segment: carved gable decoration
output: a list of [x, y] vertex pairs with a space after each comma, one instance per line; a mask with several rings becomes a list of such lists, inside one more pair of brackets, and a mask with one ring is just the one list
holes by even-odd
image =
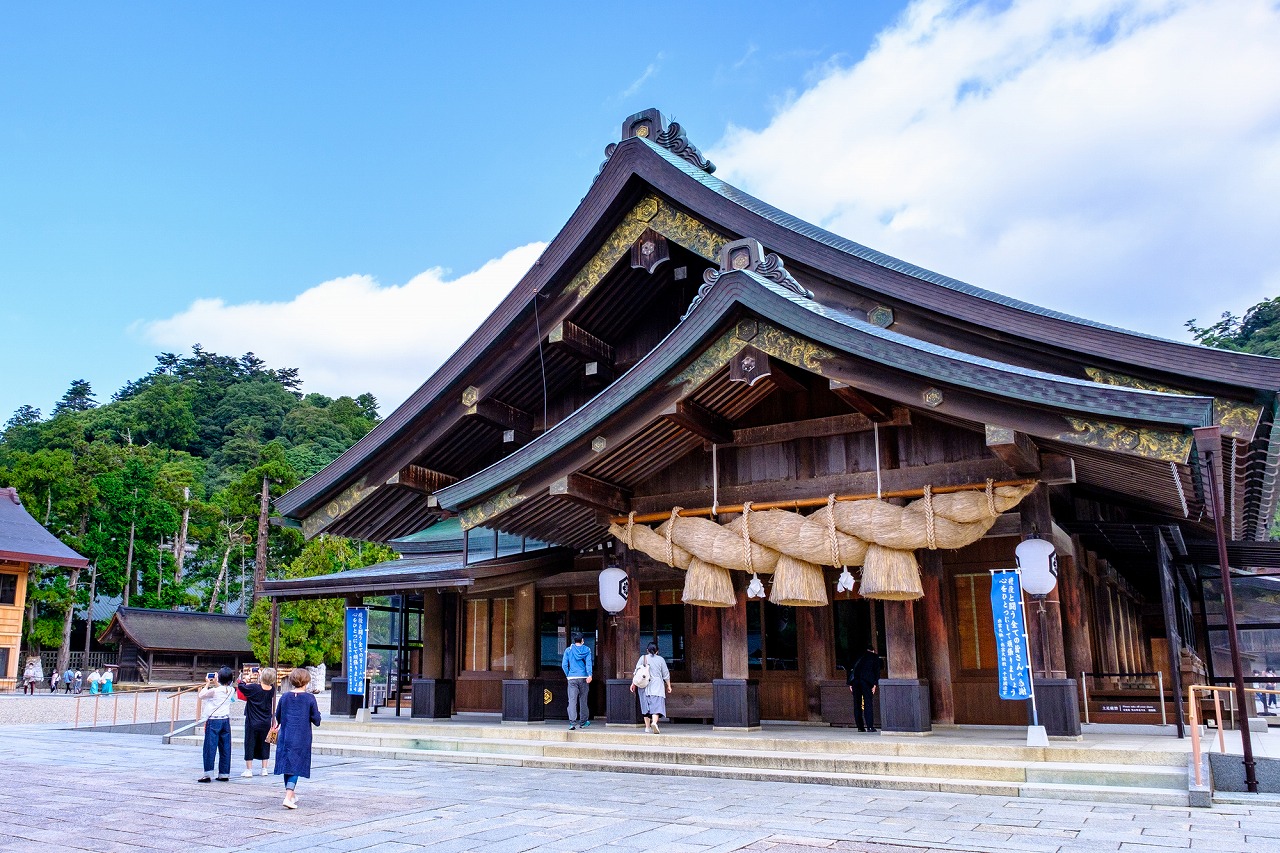
[[[620, 141], [635, 137], [645, 138], [666, 149], [707, 173], [714, 173], [716, 167], [688, 140], [685, 130], [676, 122], [668, 122], [658, 109], [648, 109], [628, 117], [622, 124]], [[618, 143], [610, 143], [605, 150], [605, 160], [601, 166], [601, 172], [617, 148]]]
[[704, 273], [704, 283], [700, 288], [681, 320], [686, 319], [723, 274], [738, 270], [749, 271], [768, 279], [801, 296], [812, 299], [814, 294], [798, 282], [785, 268], [784, 262], [778, 255], [766, 252], [756, 239], [746, 238], [728, 243], [721, 248], [719, 270], [708, 269]]
[[632, 246], [630, 254], [630, 264], [632, 268], [643, 269], [652, 274], [661, 263], [670, 259], [670, 252], [666, 238], [651, 228], [647, 228]]
[[757, 381], [771, 375], [772, 370], [768, 355], [751, 345], [747, 345], [730, 359], [730, 380], [736, 382], [744, 382], [750, 387], [755, 385]]

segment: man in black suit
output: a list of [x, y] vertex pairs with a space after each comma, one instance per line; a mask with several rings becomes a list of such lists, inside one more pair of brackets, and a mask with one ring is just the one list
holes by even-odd
[[853, 696], [855, 720], [859, 731], [875, 732], [873, 697], [877, 690], [881, 669], [881, 660], [874, 647], [869, 645], [850, 670], [847, 683]]

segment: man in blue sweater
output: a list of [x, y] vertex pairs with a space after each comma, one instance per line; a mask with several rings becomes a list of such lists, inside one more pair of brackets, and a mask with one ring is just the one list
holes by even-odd
[[588, 686], [592, 681], [593, 657], [591, 649], [585, 645], [583, 634], [575, 631], [571, 636], [572, 644], [565, 650], [562, 660], [562, 669], [567, 677], [568, 695], [568, 713], [571, 730], [590, 726], [590, 716], [588, 706]]

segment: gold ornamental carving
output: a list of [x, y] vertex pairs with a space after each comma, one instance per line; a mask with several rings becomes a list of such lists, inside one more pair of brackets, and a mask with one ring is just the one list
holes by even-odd
[[344, 490], [321, 509], [302, 520], [302, 530], [305, 538], [309, 540], [323, 532], [327, 527], [347, 513], [376, 490], [377, 486], [366, 486], [365, 479], [361, 480]]
[[1140, 428], [1113, 422], [1099, 421], [1068, 417], [1067, 421], [1071, 428], [1070, 432], [1060, 433], [1054, 437], [1061, 441], [1104, 450], [1183, 464], [1190, 458], [1193, 442], [1191, 432], [1150, 428]]
[[742, 321], [734, 330], [723, 335], [670, 382], [672, 386], [685, 384], [685, 394], [700, 386], [737, 356], [748, 343], [768, 355], [810, 372], [822, 375], [822, 361], [835, 357], [835, 352], [763, 321]]
[[463, 510], [460, 514], [461, 526], [463, 530], [468, 530], [480, 525], [506, 512], [526, 499], [525, 495], [518, 494], [519, 485], [514, 485], [503, 491], [492, 496], [481, 503]]
[[717, 261], [721, 249], [731, 238], [713, 229], [702, 222], [673, 208], [654, 195], [647, 195], [624, 216], [623, 220], [586, 264], [573, 278], [565, 288], [564, 293], [576, 292], [579, 299], [585, 298], [596, 287], [643, 233], [646, 228], [651, 228], [663, 236], [710, 261]]
[[[1213, 402], [1213, 422], [1222, 427], [1224, 433], [1241, 440], [1252, 440], [1262, 413], [1262, 408], [1237, 401], [1214, 397]], [[1091, 380], [1098, 383], [1143, 390], [1188, 396], [1207, 396], [1165, 385], [1088, 366], [1085, 370]]]

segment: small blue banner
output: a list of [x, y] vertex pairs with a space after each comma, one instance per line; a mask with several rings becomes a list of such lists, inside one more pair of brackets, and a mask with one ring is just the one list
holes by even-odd
[[1008, 700], [1023, 700], [1031, 698], [1030, 659], [1022, 605], [1022, 595], [1019, 573], [1013, 570], [992, 572], [991, 598], [997, 653], [997, 663], [1000, 698]]
[[347, 607], [346, 612], [346, 652], [345, 669], [347, 677], [347, 695], [365, 695], [367, 661], [368, 639], [368, 608]]

